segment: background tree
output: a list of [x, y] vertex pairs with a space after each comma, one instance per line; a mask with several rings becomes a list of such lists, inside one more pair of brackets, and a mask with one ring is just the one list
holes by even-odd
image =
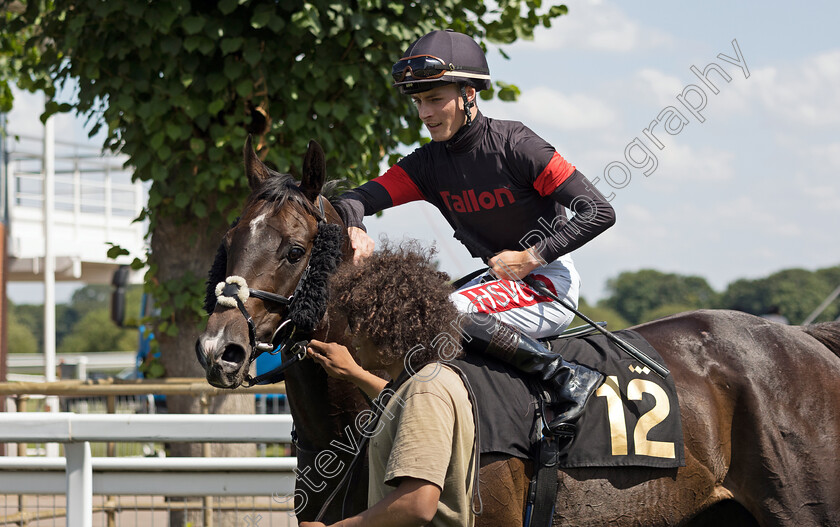
[[[600, 305], [592, 306], [588, 304], [584, 298], [580, 298], [578, 309], [589, 318], [595, 321], [603, 321], [607, 322], [607, 329], [611, 331], [625, 328], [631, 325], [620, 314], [611, 308]], [[571, 328], [586, 324], [586, 322], [576, 316], [573, 320], [569, 327]]]
[[7, 348], [10, 353], [35, 353], [39, 350], [37, 340], [31, 330], [19, 320], [14, 305], [10, 302], [8, 303], [7, 322], [8, 326], [7, 333]]
[[138, 330], [126, 329], [117, 327], [110, 319], [110, 313], [106, 307], [89, 311], [74, 325], [73, 331], [64, 338], [58, 348], [58, 353], [86, 353], [108, 351], [136, 351], [138, 344]]
[[[833, 267], [814, 272], [802, 269], [789, 269], [780, 271], [765, 278], [751, 280], [741, 279], [730, 284], [722, 295], [721, 305], [726, 308], [739, 310], [758, 315], [769, 313], [775, 310], [795, 324], [801, 323], [840, 283], [840, 267]], [[834, 320], [840, 313], [840, 302], [833, 302], [816, 321]]]
[[654, 311], [667, 305], [682, 306], [688, 309], [714, 307], [718, 296], [704, 278], [696, 276], [688, 276], [645, 269], [634, 272], [623, 272], [616, 278], [608, 280], [607, 288], [610, 295], [599, 304], [613, 309], [633, 325], [645, 321], [649, 313], [662, 314]]

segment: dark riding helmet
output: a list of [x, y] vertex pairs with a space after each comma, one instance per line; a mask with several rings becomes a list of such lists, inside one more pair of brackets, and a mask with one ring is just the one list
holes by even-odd
[[490, 88], [490, 72], [483, 50], [473, 39], [464, 34], [448, 29], [430, 32], [417, 40], [408, 48], [401, 59], [392, 66], [392, 74], [395, 86], [404, 94], [420, 93], [450, 83], [473, 86], [477, 91]]

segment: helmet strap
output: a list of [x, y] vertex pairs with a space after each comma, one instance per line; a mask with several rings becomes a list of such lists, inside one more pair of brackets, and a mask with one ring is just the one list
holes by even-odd
[[462, 97], [464, 104], [464, 108], [466, 116], [466, 124], [465, 126], [469, 127], [472, 121], [471, 110], [475, 105], [475, 102], [469, 101], [466, 92], [466, 88], [464, 84], [460, 84], [460, 93]]

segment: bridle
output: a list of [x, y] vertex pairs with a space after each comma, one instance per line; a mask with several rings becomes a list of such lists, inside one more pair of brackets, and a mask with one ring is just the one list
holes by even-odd
[[[309, 340], [305, 338], [297, 339], [297, 334], [309, 333], [298, 330], [298, 325], [291, 319], [302, 293], [307, 284], [311, 274], [312, 265], [318, 239], [316, 234], [316, 241], [312, 248], [309, 261], [291, 295], [285, 296], [263, 290], [248, 287], [246, 280], [238, 276], [228, 276], [224, 281], [217, 284], [215, 291], [217, 303], [227, 307], [237, 307], [245, 319], [248, 326], [251, 352], [248, 361], [249, 366], [263, 353], [276, 354], [286, 352], [290, 354], [289, 359], [283, 361], [281, 365], [266, 373], [253, 377], [249, 373], [244, 376], [243, 385], [249, 387], [259, 384], [268, 384], [278, 382], [283, 379], [286, 370], [300, 360], [306, 357], [306, 351]], [[256, 298], [286, 307], [286, 313], [273, 333], [270, 342], [261, 341], [257, 338], [255, 324], [245, 305], [245, 301], [250, 297]], [[320, 194], [317, 199], [320, 213], [316, 217], [319, 233], [327, 224], [323, 198]]]

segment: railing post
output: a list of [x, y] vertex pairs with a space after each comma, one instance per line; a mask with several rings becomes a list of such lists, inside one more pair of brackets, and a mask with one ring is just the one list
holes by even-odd
[[66, 473], [67, 527], [92, 527], [92, 496], [93, 492], [91, 454], [89, 441], [65, 443]]
[[[211, 496], [204, 496], [204, 502], [203, 527], [213, 527], [213, 519], [212, 515], [213, 499]], [[202, 393], [200, 400], [201, 414], [210, 414], [209, 410], [211, 402], [209, 397], [206, 393]], [[211, 443], [206, 442], [202, 444], [202, 457], [211, 457]]]
[[[29, 397], [28, 395], [18, 395], [16, 403], [16, 411], [20, 413], [26, 411], [26, 404]], [[21, 519], [25, 518], [25, 499], [23, 494], [18, 495], [18, 509]], [[26, 457], [27, 453], [27, 444], [23, 442], [18, 444], [18, 448], [17, 455], [21, 457]], [[27, 524], [24, 520], [19, 523], [20, 527], [25, 527]]]
[[[107, 527], [116, 527], [116, 511], [114, 506], [117, 500], [116, 496], [106, 496], [106, 509]], [[116, 395], [108, 395], [106, 398], [106, 408], [108, 414], [116, 414]], [[109, 457], [116, 457], [116, 442], [107, 442], [106, 455]]]

